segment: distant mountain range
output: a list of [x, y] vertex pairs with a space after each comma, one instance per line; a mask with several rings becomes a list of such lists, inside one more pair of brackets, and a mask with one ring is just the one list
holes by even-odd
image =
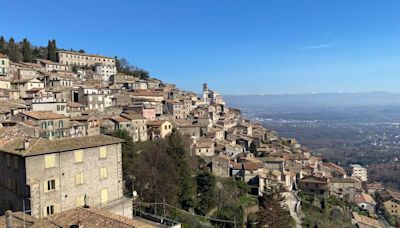
[[365, 93], [328, 93], [306, 94], [271, 95], [224, 95], [224, 98], [229, 106], [249, 108], [254, 107], [275, 107], [279, 106], [296, 107], [328, 107], [332, 107], [376, 106], [396, 106], [400, 105], [400, 94], [385, 92], [367, 92]]

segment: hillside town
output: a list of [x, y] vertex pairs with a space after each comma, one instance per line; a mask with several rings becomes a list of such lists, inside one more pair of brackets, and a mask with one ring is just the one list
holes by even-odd
[[[220, 93], [210, 89], [206, 82], [202, 86], [202, 95], [180, 89], [174, 85], [151, 77], [139, 77], [118, 71], [116, 58], [81, 52], [58, 50], [56, 60], [38, 59], [34, 62], [12, 62], [6, 54], [0, 54], [0, 168], [0, 227], [138, 227], [183, 227], [184, 222], [156, 215], [143, 216], [135, 211], [135, 206], [140, 200], [142, 192], [133, 185], [132, 192], [126, 194], [126, 182], [123, 172], [123, 159], [122, 150], [125, 140], [115, 137], [115, 132], [126, 131], [135, 144], [165, 140], [175, 130], [189, 140], [190, 155], [200, 158], [203, 168], [217, 178], [225, 178], [246, 184], [248, 192], [254, 199], [279, 191], [285, 205], [297, 227], [314, 227], [315, 221], [310, 220], [311, 208], [317, 208], [350, 215], [350, 223], [359, 227], [386, 227], [395, 226], [400, 215], [400, 192], [376, 182], [368, 183], [368, 169], [357, 164], [342, 167], [313, 154], [295, 140], [282, 137], [258, 123], [243, 117], [240, 110], [228, 106]], [[260, 205], [256, 202], [244, 210], [240, 226], [251, 227], [250, 215], [258, 212]], [[204, 217], [213, 218], [211, 209]], [[236, 220], [226, 219], [230, 221], [236, 226]]]

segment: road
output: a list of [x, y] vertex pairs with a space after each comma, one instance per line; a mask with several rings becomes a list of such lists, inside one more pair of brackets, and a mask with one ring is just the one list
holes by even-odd
[[390, 225], [387, 221], [382, 215], [378, 215], [378, 220], [381, 224], [381, 226], [382, 224], [384, 228], [390, 228], [393, 226], [390, 226]]
[[298, 202], [298, 201], [295, 196], [293, 192], [286, 192], [282, 194], [285, 198], [285, 203], [290, 212], [290, 214], [295, 221], [296, 223], [296, 228], [301, 228], [301, 221], [297, 214], [295, 210], [296, 206], [296, 205]]

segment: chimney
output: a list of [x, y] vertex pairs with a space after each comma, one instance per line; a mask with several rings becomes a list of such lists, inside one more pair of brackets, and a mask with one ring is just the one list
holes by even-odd
[[10, 228], [14, 227], [12, 225], [12, 211], [8, 210], [5, 212], [6, 228]]
[[29, 147], [29, 139], [26, 139], [24, 143], [24, 148], [26, 151]]

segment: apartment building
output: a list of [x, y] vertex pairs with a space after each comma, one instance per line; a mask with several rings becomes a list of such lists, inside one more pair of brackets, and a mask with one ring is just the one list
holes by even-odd
[[95, 69], [95, 73], [100, 75], [102, 76], [102, 80], [107, 82], [109, 81], [111, 76], [116, 74], [117, 72], [116, 66], [114, 65], [110, 65], [96, 64]]
[[7, 76], [8, 74], [9, 66], [10, 68], [9, 60], [5, 55], [0, 53], [0, 76]]
[[352, 164], [351, 166], [350, 164], [351, 170], [351, 176], [355, 177], [359, 179], [364, 182], [367, 182], [368, 180], [368, 173], [366, 168], [361, 166], [362, 165], [356, 164]]
[[[96, 207], [103, 207], [111, 205], [123, 197], [122, 165], [121, 144], [122, 140], [113, 137], [101, 135], [51, 140], [42, 138], [30, 139], [21, 137], [12, 139], [0, 147], [0, 166], [3, 167], [0, 178], [0, 215], [4, 214], [6, 210], [20, 211], [25, 210], [30, 211], [30, 215], [36, 218], [42, 218], [60, 212], [86, 205]], [[129, 210], [129, 207], [121, 210]]]
[[58, 138], [69, 137], [70, 125], [70, 121], [68, 117], [61, 114], [59, 114], [49, 111], [28, 111], [26, 112], [18, 113], [14, 118], [15, 120], [23, 122], [34, 127], [38, 127], [40, 130], [40, 136], [46, 138], [51, 139]]
[[60, 51], [57, 53], [58, 57], [59, 63], [71, 66], [75, 65], [78, 66], [94, 66], [97, 64], [115, 66], [115, 59], [110, 57], [89, 54], [76, 52], [66, 51]]

